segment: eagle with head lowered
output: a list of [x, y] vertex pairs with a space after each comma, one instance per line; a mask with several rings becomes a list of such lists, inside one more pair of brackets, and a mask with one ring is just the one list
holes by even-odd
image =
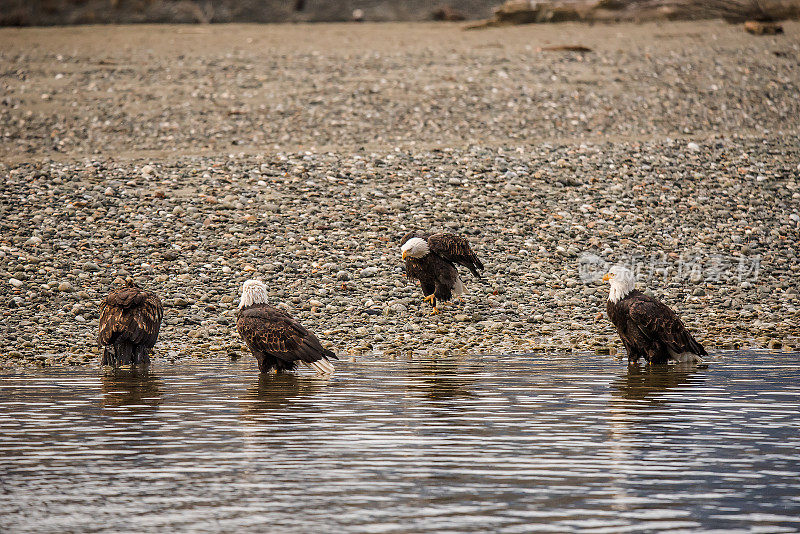
[[602, 279], [610, 282], [611, 287], [607, 307], [608, 316], [616, 328], [628, 355], [629, 364], [634, 364], [642, 357], [650, 364], [666, 364], [670, 360], [680, 362], [703, 363], [702, 357], [708, 354], [688, 331], [679, 318], [670, 308], [657, 300], [635, 289], [635, 275], [629, 270], [620, 266], [614, 266]]
[[285, 311], [267, 305], [268, 290], [264, 283], [257, 280], [247, 280], [243, 285], [239, 308], [237, 312], [237, 330], [240, 335], [257, 361], [261, 373], [266, 373], [273, 369], [279, 372], [295, 370], [298, 361], [314, 369], [320, 374], [330, 374], [335, 370], [329, 359], [338, 359], [333, 352], [324, 348], [316, 336], [305, 328]]
[[149, 355], [157, 340], [163, 315], [163, 306], [158, 296], [153, 292], [142, 290], [129, 276], [120, 288], [112, 290], [102, 302], [100, 308], [99, 331], [98, 342], [104, 349], [100, 364], [116, 367], [127, 365], [147, 365], [150, 361]]
[[436, 301], [447, 302], [454, 296], [459, 297], [466, 291], [455, 265], [465, 266], [473, 275], [480, 279], [480, 273], [485, 267], [471, 248], [468, 241], [465, 237], [447, 233], [426, 234], [417, 232], [410, 232], [401, 239], [402, 260], [405, 260], [406, 273], [408, 277], [419, 281], [426, 301], [430, 301], [433, 306], [433, 314], [439, 313]]

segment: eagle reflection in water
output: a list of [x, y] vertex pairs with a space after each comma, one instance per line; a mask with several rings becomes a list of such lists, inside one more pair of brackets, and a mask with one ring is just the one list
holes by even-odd
[[126, 407], [131, 413], [151, 413], [157, 411], [162, 399], [161, 391], [162, 387], [161, 380], [146, 369], [134, 367], [115, 369], [101, 377], [102, 407], [107, 408], [113, 408]]
[[478, 366], [471, 367], [468, 365], [459, 367], [459, 361], [439, 360], [431, 360], [410, 364], [407, 369], [410, 380], [409, 389], [423, 392], [428, 399], [436, 401], [441, 401], [460, 398], [466, 398], [474, 396], [471, 390], [476, 378], [470, 375], [484, 371]]
[[[307, 376], [284, 373], [268, 374], [260, 374], [255, 381], [241, 398], [244, 417], [257, 421], [265, 415], [269, 415], [286, 407], [296, 400], [315, 395], [323, 390], [329, 379], [324, 376]], [[311, 406], [311, 403], [303, 403], [302, 407], [298, 404], [298, 408], [302, 410], [307, 406]]]
[[624, 399], [639, 400], [644, 400], [652, 396], [686, 384], [694, 377], [699, 378], [704, 375], [698, 373], [698, 369], [705, 368], [692, 364], [685, 364], [681, 365], [632, 365], [628, 367], [626, 374], [619, 377], [612, 384], [614, 391], [613, 395]]

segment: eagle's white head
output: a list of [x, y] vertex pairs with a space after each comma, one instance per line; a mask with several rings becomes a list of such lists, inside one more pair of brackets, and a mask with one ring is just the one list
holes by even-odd
[[636, 279], [634, 274], [631, 270], [619, 265], [614, 265], [603, 278], [603, 281], [609, 281], [611, 286], [609, 296], [609, 301], [616, 303], [634, 290]]
[[241, 309], [256, 304], [267, 304], [268, 294], [267, 286], [262, 281], [250, 279], [244, 282], [242, 289], [242, 293], [239, 305], [239, 309]]
[[402, 255], [402, 259], [406, 259], [408, 257], [418, 259], [422, 258], [429, 253], [429, 247], [427, 242], [425, 239], [414, 237], [405, 242], [401, 247]]

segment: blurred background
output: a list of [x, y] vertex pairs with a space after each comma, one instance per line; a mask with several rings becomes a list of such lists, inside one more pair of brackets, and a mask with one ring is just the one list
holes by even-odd
[[554, 22], [570, 20], [604, 21], [668, 19], [723, 18], [731, 20], [766, 19], [770, 20], [795, 17], [800, 13], [800, 0], [561, 0], [551, 1], [511, 0], [504, 3], [497, 0], [202, 0], [0, 0], [0, 25], [10, 26], [123, 23], [184, 23], [277, 22], [410, 21], [437, 20], [453, 21], [486, 19], [501, 23]]

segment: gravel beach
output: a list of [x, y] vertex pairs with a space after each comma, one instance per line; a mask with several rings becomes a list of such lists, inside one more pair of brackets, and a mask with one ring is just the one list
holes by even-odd
[[[545, 351], [583, 351], [610, 354], [622, 347], [604, 312], [608, 288], [596, 276], [607, 265], [620, 261], [638, 267], [641, 285], [675, 309], [707, 349], [800, 349], [800, 136], [800, 23], [784, 23], [785, 35], [754, 38], [737, 26], [714, 22], [597, 26], [565, 24], [468, 32], [450, 24], [146, 26], [0, 29], [3, 96], [0, 100], [0, 294], [3, 325], [0, 366], [98, 363], [97, 308], [116, 275], [132, 274], [143, 287], [157, 291], [166, 305], [165, 318], [154, 359], [247, 355], [235, 331], [234, 314], [242, 281], [261, 277], [273, 290], [273, 303], [287, 308], [343, 358], [378, 352], [390, 357], [416, 351], [462, 354]], [[468, 296], [432, 318], [419, 290], [404, 278], [397, 240], [410, 228], [446, 230], [466, 234], [487, 268], [483, 284], [465, 274]], [[541, 51], [544, 46], [587, 45], [591, 53]]]

